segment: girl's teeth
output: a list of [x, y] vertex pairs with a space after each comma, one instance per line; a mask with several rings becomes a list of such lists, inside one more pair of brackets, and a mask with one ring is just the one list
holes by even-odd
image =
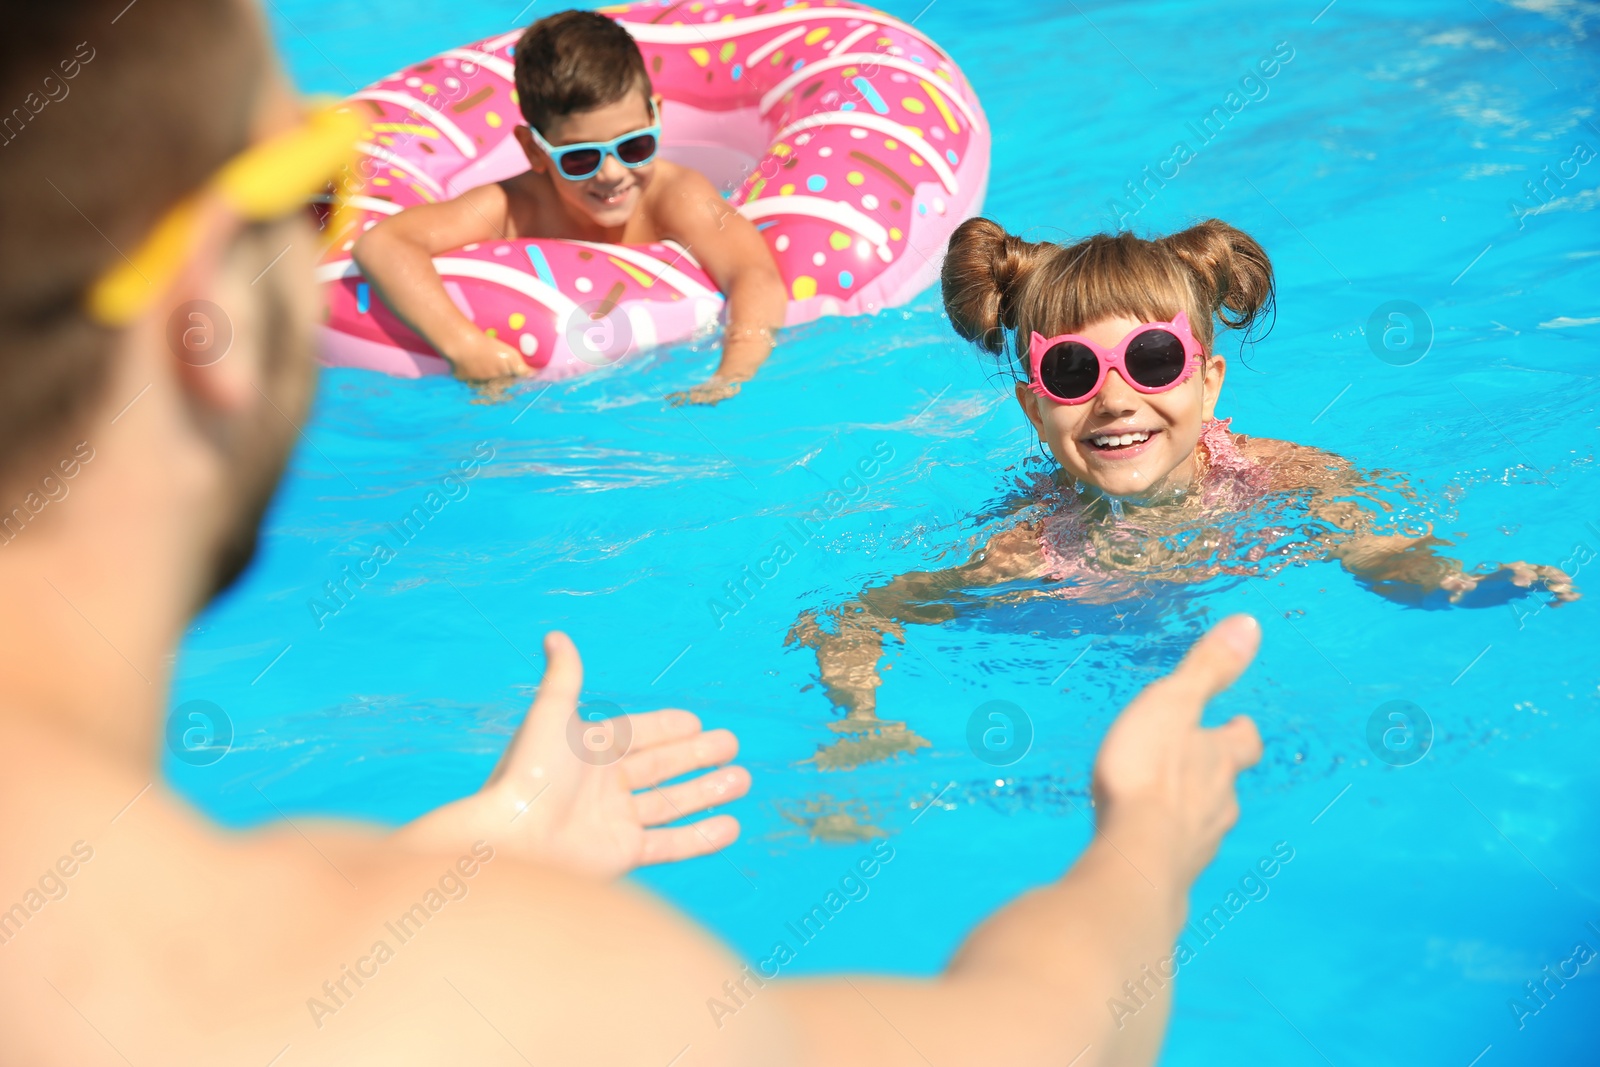
[[1150, 435], [1148, 432], [1136, 432], [1112, 436], [1098, 436], [1093, 439], [1093, 443], [1098, 447], [1123, 447], [1148, 440]]

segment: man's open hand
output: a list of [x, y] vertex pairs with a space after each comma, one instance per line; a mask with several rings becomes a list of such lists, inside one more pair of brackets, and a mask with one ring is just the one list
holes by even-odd
[[[737, 755], [738, 740], [727, 729], [704, 731], [697, 717], [684, 710], [663, 710], [585, 723], [576, 713], [583, 672], [578, 652], [566, 635], [554, 631], [546, 637], [547, 670], [529, 714], [512, 739], [495, 770], [479, 792], [429, 813], [399, 832], [413, 841], [446, 848], [480, 839], [521, 858], [592, 876], [615, 878], [639, 866], [687, 859], [719, 850], [738, 838], [739, 824], [726, 814], [667, 829], [660, 825], [742, 797], [750, 787], [750, 776], [743, 768], [722, 766]], [[685, 782], [662, 788], [660, 782], [707, 767], [718, 768]]]

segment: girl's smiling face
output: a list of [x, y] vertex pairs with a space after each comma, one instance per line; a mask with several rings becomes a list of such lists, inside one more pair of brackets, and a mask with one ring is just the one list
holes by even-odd
[[[1189, 485], [1195, 476], [1197, 446], [1203, 424], [1211, 418], [1225, 376], [1226, 360], [1209, 353], [1198, 370], [1168, 392], [1144, 394], [1131, 387], [1116, 369], [1109, 372], [1101, 390], [1084, 404], [1068, 405], [1035, 394], [1024, 381], [1016, 386], [1017, 399], [1038, 434], [1062, 468], [1079, 482], [1096, 487], [1103, 494], [1140, 501], [1153, 499]], [[1100, 346], [1114, 347], [1142, 322], [1136, 318], [1104, 318], [1075, 331]]]

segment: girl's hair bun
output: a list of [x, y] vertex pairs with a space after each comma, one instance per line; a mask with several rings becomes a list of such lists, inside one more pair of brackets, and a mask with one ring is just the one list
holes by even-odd
[[1272, 312], [1274, 301], [1274, 280], [1270, 260], [1258, 242], [1242, 231], [1218, 219], [1210, 219], [1154, 242], [1177, 257], [1189, 269], [1202, 303], [1227, 327], [1249, 331], [1250, 326]]
[[946, 313], [959, 336], [996, 355], [1004, 349], [1007, 331], [1014, 331], [1017, 325], [1014, 298], [1040, 260], [1040, 251], [1054, 246], [1027, 242], [1013, 235], [991, 219], [977, 217], [964, 222], [953, 232], [941, 271], [942, 294]]

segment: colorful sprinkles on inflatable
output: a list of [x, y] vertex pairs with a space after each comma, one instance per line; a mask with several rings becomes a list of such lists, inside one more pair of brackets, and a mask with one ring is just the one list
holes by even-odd
[[[913, 27], [863, 5], [769, 0], [697, 0], [691, 3], [642, 3], [603, 9], [633, 33], [664, 103], [662, 156], [706, 173], [768, 240], [789, 291], [788, 326], [830, 315], [870, 313], [906, 302], [933, 282], [944, 246], [956, 225], [980, 210], [988, 175], [989, 128], [969, 83], [947, 55]], [[348, 103], [365, 122], [361, 174], [341, 192], [340, 233], [319, 271], [327, 303], [321, 347], [325, 362], [408, 376], [447, 372], [447, 364], [378, 301], [349, 255], [358, 232], [409, 206], [446, 199], [527, 169], [512, 130], [522, 120], [514, 89], [512, 54], [520, 30], [447, 51], [353, 94]], [[631, 247], [539, 239], [479, 243], [434, 259], [451, 299], [484, 331], [518, 347], [543, 379], [570, 377], [712, 327], [723, 299], [687, 249], [668, 243]]]

